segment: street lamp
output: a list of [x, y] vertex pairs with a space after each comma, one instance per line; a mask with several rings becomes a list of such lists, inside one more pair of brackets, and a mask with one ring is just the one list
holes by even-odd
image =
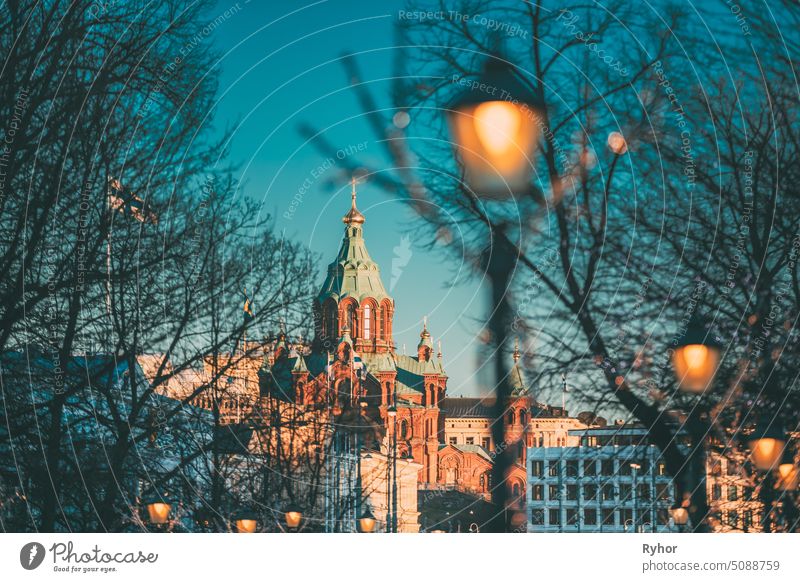
[[688, 523], [689, 515], [688, 510], [684, 507], [680, 505], [676, 505], [676, 506], [670, 509], [671, 513], [674, 524], [678, 527], [679, 532], [683, 532], [683, 527]]
[[154, 525], [164, 525], [168, 523], [172, 506], [169, 499], [164, 496], [158, 496], [150, 499], [145, 502], [145, 507], [147, 511], [149, 522]]
[[504, 199], [531, 192], [530, 180], [532, 163], [540, 137], [544, 104], [541, 98], [522, 83], [513, 66], [501, 57], [496, 55], [487, 59], [479, 79], [467, 81], [463, 78], [458, 83], [466, 88], [450, 105], [448, 118], [456, 155], [463, 167], [466, 181], [475, 191], [477, 196], [495, 199]]
[[783, 454], [783, 459], [777, 470], [776, 488], [785, 491], [795, 491], [800, 483], [800, 471], [794, 461], [794, 459], [787, 447]]
[[722, 346], [713, 337], [703, 324], [701, 319], [693, 317], [689, 323], [685, 332], [679, 340], [672, 357], [673, 366], [681, 390], [694, 393], [704, 393], [711, 385], [719, 365]]
[[286, 509], [285, 514], [285, 520], [287, 527], [291, 530], [297, 530], [301, 523], [303, 516], [302, 510], [296, 505], [292, 504]]
[[761, 421], [756, 427], [753, 433], [750, 435], [748, 443], [751, 453], [751, 458], [756, 468], [763, 471], [767, 471], [771, 470], [777, 466], [781, 459], [786, 441], [782, 429], [775, 423], [769, 423]]
[[254, 533], [257, 529], [257, 521], [254, 519], [239, 519], [235, 521], [236, 528], [237, 533]]
[[374, 531], [376, 524], [376, 519], [368, 507], [367, 507], [362, 515], [358, 519], [359, 532], [363, 533], [371, 533]]

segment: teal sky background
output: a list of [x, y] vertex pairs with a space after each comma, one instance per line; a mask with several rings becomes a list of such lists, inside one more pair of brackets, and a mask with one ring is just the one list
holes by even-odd
[[[350, 203], [349, 177], [334, 158], [332, 164], [297, 131], [302, 123], [313, 125], [336, 147], [360, 149], [359, 160], [378, 168], [389, 168], [389, 163], [365, 119], [339, 59], [343, 54], [355, 51], [364, 81], [368, 83], [380, 107], [390, 107], [394, 22], [404, 2], [393, 0], [370, 3], [352, 0], [269, 2], [239, 0], [237, 11], [214, 29], [211, 39], [214, 48], [221, 52], [219, 98], [215, 113], [216, 129], [232, 128], [229, 159], [235, 164], [243, 193], [259, 202], [263, 212], [275, 216], [278, 228], [319, 255], [318, 284], [322, 283], [327, 265], [335, 257], [342, 238], [342, 218]], [[369, 252], [380, 267], [384, 284], [396, 301], [394, 329], [398, 351], [415, 352], [424, 315], [429, 317], [429, 328], [435, 340], [442, 340], [449, 395], [475, 395], [487, 392], [488, 370], [479, 368], [485, 354], [478, 339], [485, 313], [485, 288], [475, 276], [464, 277], [468, 267], [446, 252], [422, 247], [431, 241], [432, 233], [419, 227], [421, 222], [404, 200], [393, 199], [368, 181], [358, 187], [358, 207], [366, 215], [365, 236]], [[222, 0], [211, 19], [238, 5]], [[393, 276], [393, 258], [400, 269]], [[402, 242], [408, 236], [410, 247]]]

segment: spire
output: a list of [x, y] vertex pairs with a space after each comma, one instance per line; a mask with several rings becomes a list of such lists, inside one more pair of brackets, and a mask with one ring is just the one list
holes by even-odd
[[441, 360], [443, 356], [442, 351], [442, 344], [441, 340], [442, 339], [438, 340], [438, 349], [437, 358]]
[[343, 218], [343, 222], [348, 225], [357, 224], [362, 224], [365, 222], [365, 218], [356, 207], [356, 179], [354, 176], [351, 181], [352, 188], [351, 197], [351, 208]]
[[512, 356], [515, 364], [516, 365], [520, 358], [519, 343], [519, 342], [518, 338], [515, 338], [514, 351]]

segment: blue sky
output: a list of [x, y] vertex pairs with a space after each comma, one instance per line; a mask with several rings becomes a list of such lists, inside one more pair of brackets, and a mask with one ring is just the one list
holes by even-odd
[[[404, 3], [390, 0], [372, 4], [358, 1], [336, 0], [314, 3], [240, 1], [232, 16], [217, 26], [211, 40], [222, 54], [220, 90], [215, 116], [217, 129], [233, 128], [229, 149], [245, 194], [259, 201], [262, 211], [277, 217], [277, 227], [321, 256], [317, 278], [321, 284], [327, 264], [334, 258], [342, 237], [341, 217], [349, 206], [350, 188], [335, 156], [332, 163], [303, 137], [297, 127], [304, 123], [314, 126], [338, 147], [355, 149], [361, 161], [382, 169], [389, 167], [365, 119], [339, 60], [343, 53], [356, 52], [364, 81], [368, 82], [380, 107], [389, 107], [394, 19]], [[477, 372], [483, 353], [476, 338], [482, 326], [486, 290], [474, 277], [464, 277], [467, 267], [449, 255], [422, 247], [430, 241], [429, 233], [419, 229], [419, 220], [403, 200], [392, 199], [368, 182], [359, 186], [359, 208], [366, 215], [365, 235], [371, 256], [380, 265], [385, 286], [396, 300], [395, 340], [400, 351], [405, 343], [410, 354], [416, 350], [423, 316], [428, 315], [430, 330], [436, 340], [442, 339], [445, 365], [450, 378], [448, 388], [450, 395], [484, 393], [488, 378], [486, 371]], [[392, 277], [392, 259], [405, 255], [403, 236], [411, 241], [409, 261]], [[212, 18], [237, 5], [222, 0]]]

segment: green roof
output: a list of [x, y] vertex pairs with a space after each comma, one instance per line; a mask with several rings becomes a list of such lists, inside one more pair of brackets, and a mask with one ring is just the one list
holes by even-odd
[[346, 221], [344, 236], [337, 258], [329, 264], [326, 278], [318, 297], [320, 303], [331, 297], [337, 301], [347, 297], [352, 297], [360, 302], [365, 298], [370, 297], [380, 302], [384, 299], [391, 299], [385, 289], [381, 279], [379, 267], [371, 258], [366, 247], [361, 223]]

